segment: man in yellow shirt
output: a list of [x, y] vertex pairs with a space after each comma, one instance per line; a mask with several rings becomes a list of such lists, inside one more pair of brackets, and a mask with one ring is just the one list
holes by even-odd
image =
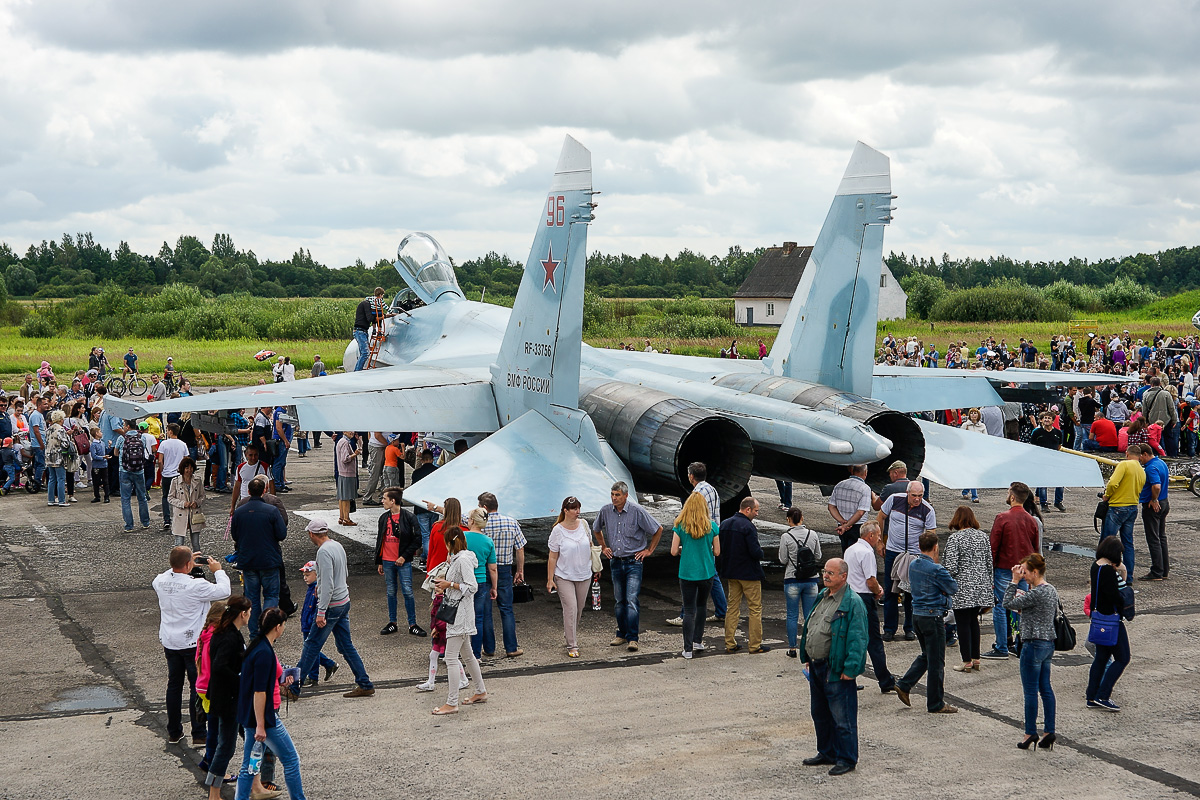
[[1139, 460], [1140, 452], [1140, 445], [1131, 445], [1126, 452], [1126, 458], [1115, 469], [1105, 488], [1103, 495], [1109, 502], [1109, 509], [1105, 517], [1101, 531], [1101, 538], [1119, 534], [1123, 545], [1123, 563], [1127, 570], [1132, 570], [1134, 562], [1133, 528], [1136, 518], [1140, 493], [1146, 480], [1145, 472]]

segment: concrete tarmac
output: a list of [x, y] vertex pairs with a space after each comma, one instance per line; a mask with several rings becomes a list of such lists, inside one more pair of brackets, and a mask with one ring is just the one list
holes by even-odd
[[[1121, 714], [1087, 710], [1083, 697], [1091, 658], [1083, 647], [1088, 625], [1081, 611], [1090, 560], [1068, 552], [1048, 552], [1048, 579], [1058, 588], [1081, 641], [1076, 650], [1053, 658], [1060, 741], [1052, 752], [1021, 752], [1023, 701], [1016, 660], [985, 661], [981, 674], [946, 673], [947, 701], [961, 708], [956, 716], [927, 715], [917, 688], [912, 709], [879, 692], [869, 673], [861, 678], [858, 771], [835, 779], [799, 763], [815, 752], [808, 688], [797, 661], [785, 656], [782, 570], [768, 569], [764, 597], [765, 655], [724, 654], [721, 631], [707, 627], [708, 652], [688, 662], [680, 657], [681, 631], [664, 623], [680, 611], [675, 566], [664, 545], [648, 564], [643, 588], [641, 652], [608, 647], [613, 631], [611, 584], [603, 577], [603, 611], [583, 613], [579, 661], [566, 659], [559, 603], [545, 591], [545, 526], [530, 526], [527, 577], [538, 592], [534, 602], [515, 606], [522, 657], [484, 661], [490, 702], [441, 719], [428, 713], [445, 699], [444, 668], [433, 695], [414, 691], [425, 675], [429, 639], [377, 633], [387, 620], [384, 586], [367, 547], [379, 509], [360, 509], [361, 533], [343, 540], [350, 556], [353, 636], [378, 691], [373, 698], [343, 699], [353, 680], [346, 667], [311, 696], [280, 711], [301, 755], [305, 794], [312, 798], [485, 796], [490, 797], [692, 797], [698, 793], [773, 798], [796, 788], [829, 797], [1164, 797], [1174, 793], [1200, 795], [1200, 765], [1193, 756], [1200, 733], [1200, 605], [1197, 601], [1200, 499], [1173, 491], [1168, 528], [1173, 564], [1168, 582], [1136, 583], [1139, 616], [1128, 628], [1134, 658], [1113, 693]], [[89, 487], [70, 508], [48, 508], [44, 497], [19, 493], [0, 499], [0, 675], [0, 798], [200, 798], [197, 750], [165, 743], [165, 661], [157, 638], [158, 608], [150, 580], [165, 569], [171, 541], [155, 511], [151, 528], [123, 533], [118, 502], [92, 505]], [[288, 464], [296, 490], [283, 497], [290, 510], [317, 517], [333, 508], [332, 449], [326, 446]], [[1067, 491], [1068, 513], [1048, 512], [1046, 539], [1084, 549], [1094, 548], [1093, 491]], [[295, 513], [283, 548], [296, 601], [304, 596], [297, 569], [315, 553]], [[223, 555], [233, 549], [223, 536], [228, 495], [212, 495], [205, 508], [211, 528], [203, 536], [203, 550]], [[772, 481], [753, 482], [764, 507], [761, 541], [772, 557], [782, 521]], [[795, 498], [812, 528], [828, 534], [834, 528], [818, 491], [797, 485]], [[901, 674], [918, 651], [914, 641], [887, 644], [889, 668]], [[944, 530], [960, 494], [934, 486], [931, 498]], [[984, 528], [1002, 508], [1003, 492], [985, 491], [975, 509]], [[290, 624], [276, 648], [284, 662], [299, 659], [300, 625]], [[1140, 519], [1135, 532], [1139, 576], [1149, 565]], [[417, 621], [428, 628], [428, 598], [417, 589]], [[677, 504], [654, 504], [655, 515], [668, 521]], [[825, 556], [838, 554], [835, 537], [823, 536]], [[958, 660], [955, 646], [947, 651], [948, 666]], [[331, 641], [325, 652], [341, 663]]]

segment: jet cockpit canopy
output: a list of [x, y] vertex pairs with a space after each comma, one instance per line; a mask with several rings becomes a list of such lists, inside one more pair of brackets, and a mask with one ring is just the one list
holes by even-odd
[[397, 249], [397, 258], [393, 265], [404, 281], [425, 304], [431, 304], [449, 295], [460, 299], [464, 298], [449, 257], [434, 237], [424, 232], [414, 232], [404, 237]]

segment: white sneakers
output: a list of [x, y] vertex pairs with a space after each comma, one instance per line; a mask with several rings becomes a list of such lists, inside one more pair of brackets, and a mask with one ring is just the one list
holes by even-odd
[[428, 681], [423, 683], [419, 684], [415, 687], [418, 692], [432, 692], [434, 689], [434, 684]]
[[693, 655], [692, 651], [684, 651], [683, 650], [682, 655], [685, 659], [692, 659]]

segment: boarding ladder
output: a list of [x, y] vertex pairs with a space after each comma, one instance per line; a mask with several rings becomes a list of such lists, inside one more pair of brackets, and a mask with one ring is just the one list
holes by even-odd
[[377, 359], [383, 343], [386, 341], [384, 310], [382, 306], [376, 305], [374, 309], [375, 319], [371, 329], [369, 341], [368, 359], [364, 367], [366, 369], [374, 368], [377, 364]]

